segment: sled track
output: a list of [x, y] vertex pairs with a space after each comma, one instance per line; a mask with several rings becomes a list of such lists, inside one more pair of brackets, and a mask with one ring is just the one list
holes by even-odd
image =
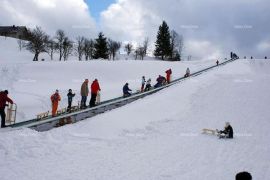
[[41, 120], [35, 119], [30, 120], [13, 124], [7, 127], [11, 127], [15, 129], [22, 128], [29, 128], [33, 129], [37, 131], [46, 131], [56, 127], [58, 126], [60, 120], [66, 119], [70, 119], [73, 123], [86, 119], [113, 109], [120, 107], [137, 100], [157, 92], [163, 89], [171, 86], [175, 84], [196, 76], [215, 68], [226, 64], [234, 61], [237, 59], [231, 59], [219, 64], [219, 66], [212, 66], [202, 70], [193, 73], [188, 77], [187, 78], [183, 77], [173, 80], [171, 83], [158, 88], [153, 89], [149, 91], [141, 93], [135, 93], [130, 96], [125, 98], [121, 97], [116, 98], [109, 100], [101, 102], [100, 104], [94, 107], [76, 111], [71, 113], [65, 113], [55, 117], [48, 116], [50, 117], [42, 119]]

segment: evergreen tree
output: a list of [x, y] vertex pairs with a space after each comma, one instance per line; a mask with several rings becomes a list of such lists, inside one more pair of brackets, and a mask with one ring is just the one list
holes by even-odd
[[94, 41], [96, 41], [94, 46], [95, 48], [94, 55], [94, 59], [102, 58], [104, 59], [108, 59], [109, 53], [108, 47], [107, 44], [107, 39], [102, 32], [100, 32], [97, 39]]
[[156, 48], [155, 47], [154, 55], [157, 57], [161, 57], [162, 60], [164, 60], [164, 58], [168, 57], [172, 54], [171, 51], [170, 33], [169, 27], [165, 21], [163, 21], [159, 28], [157, 35], [157, 39], [155, 44]]

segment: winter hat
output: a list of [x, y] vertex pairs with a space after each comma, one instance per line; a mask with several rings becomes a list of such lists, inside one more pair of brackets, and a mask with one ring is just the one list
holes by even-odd
[[9, 93], [8, 90], [4, 90], [4, 93], [7, 94]]

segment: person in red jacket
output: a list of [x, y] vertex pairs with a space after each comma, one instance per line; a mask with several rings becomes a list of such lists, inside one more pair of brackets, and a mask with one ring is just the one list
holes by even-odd
[[6, 115], [5, 112], [6, 102], [8, 102], [12, 104], [13, 104], [13, 101], [6, 95], [8, 95], [8, 91], [6, 90], [1, 92], [0, 93], [0, 107], [1, 123], [1, 128], [2, 128], [6, 127], [5, 123], [5, 119]]
[[52, 108], [52, 116], [56, 116], [56, 114], [58, 107], [58, 103], [61, 99], [60, 94], [59, 96], [59, 92], [57, 89], [56, 92], [51, 96]]
[[169, 69], [165, 72], [166, 74], [166, 80], [168, 84], [170, 83], [171, 79], [172, 70], [170, 69]]
[[96, 79], [92, 82], [91, 87], [91, 94], [90, 105], [89, 103], [90, 107], [93, 107], [97, 104], [95, 104], [98, 91], [99, 91], [101, 90], [97, 79]]

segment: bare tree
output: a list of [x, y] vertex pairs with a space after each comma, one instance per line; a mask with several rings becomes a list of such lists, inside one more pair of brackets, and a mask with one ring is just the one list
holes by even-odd
[[63, 44], [66, 36], [65, 35], [64, 31], [62, 30], [58, 30], [56, 33], [56, 38], [55, 36], [56, 40], [56, 48], [59, 53], [59, 61], [61, 61], [63, 57], [64, 53]]
[[108, 46], [110, 59], [112, 57], [114, 61], [116, 54], [116, 52], [120, 49], [121, 45], [121, 42], [114, 41], [110, 39], [108, 39]]
[[29, 40], [31, 40], [23, 45], [23, 46], [26, 50], [30, 51], [30, 52], [35, 54], [33, 60], [34, 61], [38, 61], [38, 57], [40, 53], [44, 52], [48, 52], [48, 49], [47, 45], [49, 38], [49, 36], [39, 27], [37, 27], [32, 31], [29, 30]]
[[83, 60], [82, 59], [82, 57], [84, 53], [85, 38], [81, 36], [80, 36], [76, 38], [76, 45], [75, 52], [78, 57], [79, 61]]
[[53, 60], [53, 55], [56, 49], [56, 44], [54, 40], [52, 39], [50, 40], [49, 40], [47, 45], [48, 47], [48, 53], [50, 56], [51, 60]]
[[24, 45], [24, 44], [23, 40], [20, 39], [18, 40], [17, 41], [19, 48], [20, 52], [21, 51]]
[[129, 55], [132, 51], [133, 49], [133, 45], [130, 43], [129, 43], [125, 45], [124, 49], [127, 53], [128, 57]]
[[173, 60], [181, 60], [182, 56], [183, 47], [184, 45], [183, 40], [183, 36], [178, 34], [176, 31], [172, 30], [171, 33], [171, 52], [170, 59]]
[[145, 51], [145, 47], [143, 46], [138, 46], [135, 51], [135, 59], [138, 59], [138, 57], [142, 60], [143, 60], [146, 54]]
[[68, 37], [65, 37], [63, 43], [63, 55], [64, 61], [68, 61], [67, 60], [70, 54], [71, 56], [73, 48], [73, 42], [71, 40], [70, 41]]
[[89, 59], [93, 59], [94, 51], [94, 41], [91, 39], [85, 39], [84, 44], [84, 48], [85, 60], [87, 61]]
[[142, 56], [141, 57], [143, 61], [144, 56], [148, 55], [147, 54], [147, 52], [149, 44], [149, 38], [148, 37], [146, 38], [145, 39], [143, 43], [143, 49], [144, 55]]

